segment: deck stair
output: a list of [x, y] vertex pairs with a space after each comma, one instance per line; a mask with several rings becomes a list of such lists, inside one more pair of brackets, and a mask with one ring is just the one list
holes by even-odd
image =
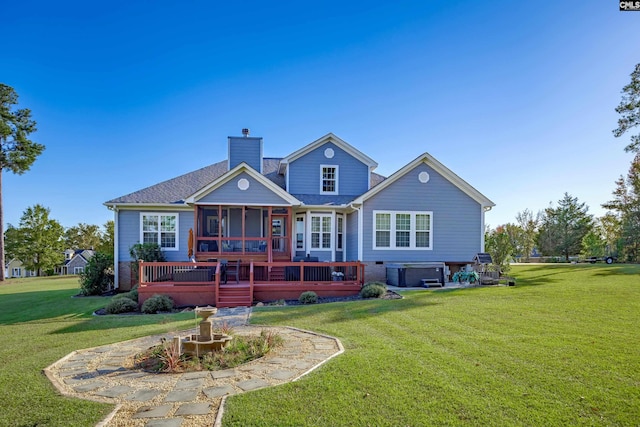
[[283, 281], [285, 278], [285, 268], [283, 267], [272, 267], [270, 273], [269, 272], [269, 277], [271, 281]]
[[252, 297], [250, 293], [250, 287], [249, 283], [241, 283], [239, 284], [220, 284], [217, 306], [218, 308], [223, 307], [227, 307], [231, 308], [241, 306], [252, 306]]

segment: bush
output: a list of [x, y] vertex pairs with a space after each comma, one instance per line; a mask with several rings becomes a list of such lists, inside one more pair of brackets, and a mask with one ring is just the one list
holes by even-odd
[[140, 260], [148, 262], [165, 262], [166, 260], [160, 246], [156, 243], [138, 243], [130, 247], [130, 256], [133, 261], [131, 263], [131, 270], [134, 275], [136, 282], [139, 282], [139, 275], [138, 270], [139, 266], [138, 261]]
[[313, 304], [317, 303], [318, 297], [316, 293], [312, 291], [307, 291], [302, 293], [298, 299], [300, 303], [305, 304]]
[[110, 314], [117, 314], [121, 313], [137, 311], [138, 310], [138, 306], [137, 302], [123, 296], [119, 295], [112, 298], [105, 308], [105, 311]]
[[137, 303], [138, 301], [138, 293], [137, 289], [127, 292], [115, 295], [112, 299], [121, 299], [123, 298], [131, 300]]
[[386, 285], [382, 283], [378, 282], [367, 283], [361, 290], [359, 295], [363, 298], [379, 298], [386, 294], [387, 290]]
[[173, 300], [169, 296], [165, 295], [155, 294], [144, 302], [141, 308], [141, 312], [148, 314], [154, 314], [158, 312], [167, 312], [172, 310], [174, 305]]
[[97, 252], [88, 262], [85, 267], [84, 272], [80, 274], [81, 293], [86, 296], [93, 295], [100, 295], [109, 290], [113, 284], [113, 263], [114, 263], [112, 255]]

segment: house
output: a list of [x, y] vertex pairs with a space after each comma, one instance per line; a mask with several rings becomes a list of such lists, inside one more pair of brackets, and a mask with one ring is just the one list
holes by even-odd
[[[228, 159], [104, 203], [115, 212], [115, 233], [116, 287], [128, 290], [133, 282], [129, 249], [136, 243], [150, 242], [159, 244], [173, 269], [190, 269], [188, 262], [192, 256], [202, 266], [219, 272], [218, 259], [233, 263], [241, 259], [241, 276], [253, 299], [276, 299], [307, 288], [334, 295], [337, 287], [330, 288], [333, 276], [347, 272], [339, 290], [356, 294], [364, 281], [386, 280], [386, 264], [402, 262], [440, 262], [452, 266], [470, 263], [475, 254], [484, 251], [484, 214], [495, 204], [426, 152], [386, 178], [374, 172], [379, 164], [358, 149], [330, 133], [281, 158], [264, 158], [262, 138], [251, 137], [245, 128], [241, 137], [228, 137]], [[143, 264], [141, 283], [176, 282], [175, 274], [162, 274], [152, 269], [158, 266]], [[314, 270], [297, 270], [304, 259], [318, 261]], [[207, 274], [190, 272], [189, 285], [196, 286]], [[213, 298], [219, 303], [221, 289], [217, 288], [201, 299]], [[182, 284], [182, 294], [189, 293], [187, 284]], [[213, 273], [205, 282], [216, 281]], [[346, 281], [354, 286], [345, 291]], [[293, 286], [302, 281], [300, 289]]]
[[13, 258], [6, 264], [5, 269], [5, 278], [15, 278], [34, 277], [37, 275], [35, 271], [30, 271], [25, 268], [20, 260], [16, 258]]
[[56, 269], [56, 273], [62, 275], [80, 274], [84, 272], [84, 268], [96, 252], [91, 249], [79, 249], [75, 250], [71, 249], [67, 249], [64, 253], [64, 261], [62, 265]]

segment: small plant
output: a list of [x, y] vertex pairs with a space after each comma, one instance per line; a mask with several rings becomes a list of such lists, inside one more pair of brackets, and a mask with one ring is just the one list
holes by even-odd
[[172, 310], [174, 305], [173, 300], [169, 296], [165, 295], [156, 294], [143, 302], [141, 309], [142, 312], [148, 314], [154, 314], [158, 312], [168, 312]]
[[138, 304], [132, 300], [126, 297], [122, 296], [117, 296], [112, 298], [106, 306], [105, 311], [109, 314], [116, 314], [128, 312], [133, 312], [138, 310]]
[[119, 299], [124, 298], [129, 299], [133, 301], [137, 304], [138, 300], [138, 293], [137, 289], [135, 289], [128, 292], [117, 294], [111, 299]]
[[181, 364], [181, 355], [179, 349], [179, 344], [163, 339], [162, 344], [163, 350], [160, 355], [160, 359], [162, 360], [164, 367], [164, 372], [177, 372]]
[[344, 273], [340, 271], [334, 271], [331, 273], [333, 281], [342, 281], [344, 278]]
[[226, 335], [233, 335], [234, 331], [232, 326], [230, 325], [225, 321], [223, 321], [222, 325], [219, 326], [214, 329], [214, 332], [219, 333]]
[[317, 303], [318, 297], [316, 293], [312, 291], [306, 291], [301, 294], [298, 300], [302, 304], [313, 304]]
[[360, 294], [361, 298], [379, 298], [386, 294], [387, 290], [386, 285], [380, 282], [372, 282], [367, 284], [361, 289]]

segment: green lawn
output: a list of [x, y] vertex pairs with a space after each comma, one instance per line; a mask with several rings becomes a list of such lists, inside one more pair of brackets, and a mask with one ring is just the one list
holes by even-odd
[[[582, 425], [625, 426], [638, 425], [640, 411], [640, 266], [546, 265], [513, 268], [518, 286], [467, 289], [454, 291], [406, 292], [404, 300], [380, 300], [307, 306], [255, 309], [252, 321], [257, 324], [289, 325], [339, 336], [347, 351], [296, 383], [229, 397], [223, 422], [227, 426], [292, 426], [555, 425]], [[41, 370], [73, 350], [193, 326], [192, 314], [153, 316], [90, 316], [94, 310], [105, 305], [103, 298], [70, 298], [79, 291], [77, 278], [46, 278], [40, 279], [10, 280], [0, 287], [0, 403], [0, 426], [92, 426], [111, 410], [112, 406], [58, 396]]]
[[181, 314], [162, 316], [92, 316], [93, 311], [105, 305], [106, 297], [71, 298], [79, 292], [78, 277], [52, 277], [54, 278], [10, 279], [0, 286], [0, 408], [0, 426], [93, 426], [114, 408], [110, 405], [68, 398], [60, 396], [43, 373], [42, 369], [74, 350], [102, 345], [110, 343], [173, 330], [184, 329], [193, 326], [193, 314]]
[[515, 267], [513, 273], [518, 279], [517, 287], [496, 287], [434, 292], [406, 292], [404, 300], [371, 301], [312, 306], [275, 308], [271, 307], [255, 310], [251, 321], [257, 324], [290, 325], [340, 337], [347, 351], [298, 382], [228, 398], [224, 419], [224, 426], [336, 426], [513, 425], [558, 426], [563, 425], [638, 426], [640, 418], [640, 266], [545, 265]]

